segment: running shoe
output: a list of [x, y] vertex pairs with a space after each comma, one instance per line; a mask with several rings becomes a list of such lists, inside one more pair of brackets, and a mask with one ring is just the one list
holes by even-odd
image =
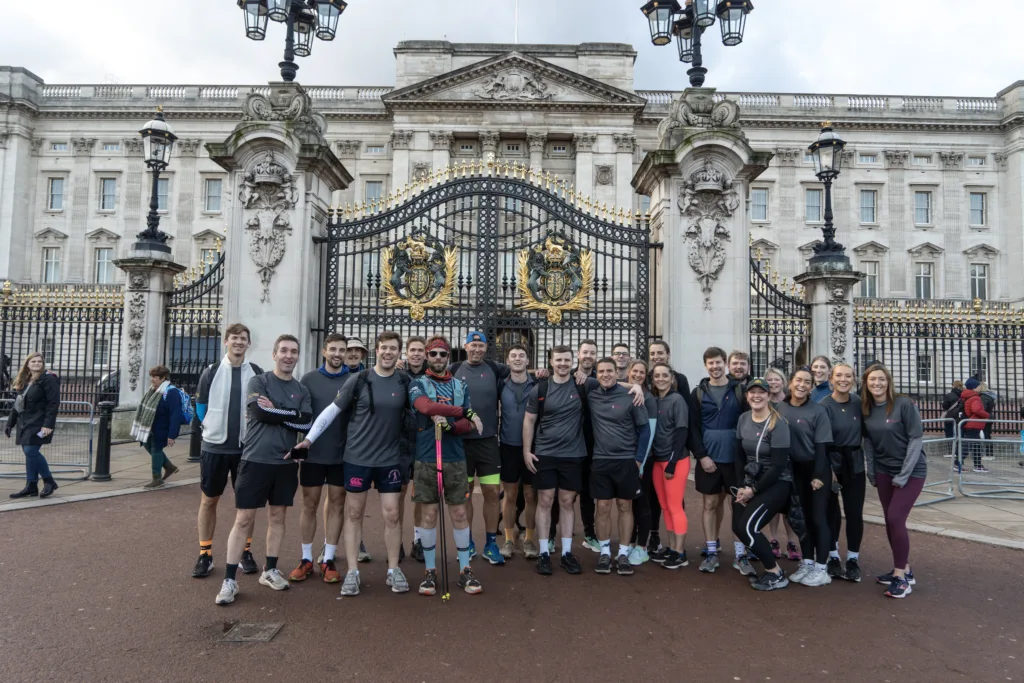
[[910, 583], [904, 578], [900, 578], [894, 577], [886, 591], [884, 593], [887, 597], [901, 599], [912, 593], [912, 588]]
[[610, 555], [602, 554], [599, 559], [595, 568], [595, 572], [601, 574], [610, 574], [612, 567], [612, 560]]
[[989, 473], [989, 470], [983, 466], [977, 466], [973, 468], [973, 472], [976, 473], [980, 473], [985, 474]]
[[240, 564], [240, 567], [243, 573], [247, 575], [255, 574], [259, 572], [259, 567], [251, 551], [243, 551], [243, 553]]
[[500, 549], [501, 556], [507, 560], [512, 558], [514, 554], [515, 546], [514, 542], [510, 540], [505, 540], [501, 546]]
[[747, 552], [749, 553], [746, 553], [746, 557], [750, 563], [759, 563], [761, 560], [756, 555], [751, 552]]
[[280, 570], [276, 568], [264, 570], [259, 579], [259, 583], [277, 591], [282, 591], [291, 587]]
[[618, 575], [623, 576], [630, 576], [634, 574], [634, 568], [628, 556], [624, 555], [619, 555], [616, 562], [616, 567]]
[[424, 562], [424, 555], [423, 548], [421, 540], [417, 539], [414, 544], [411, 551], [411, 557], [415, 560], [419, 562]]
[[804, 578], [812, 571], [815, 570], [813, 564], [809, 564], [801, 562], [801, 563], [797, 570], [792, 573], [789, 577], [789, 582], [802, 583]]
[[470, 554], [470, 559], [474, 559], [477, 555], [477, 551], [476, 548], [475, 543], [471, 538], [469, 550]]
[[405, 559], [406, 555], [406, 553], [404, 547], [404, 543], [400, 544], [400, 551], [398, 561], [400, 563]]
[[326, 554], [326, 544], [327, 543], [323, 544], [319, 553], [316, 559], [316, 564], [321, 565], [324, 563], [324, 559]]
[[794, 542], [790, 541], [791, 542], [787, 542], [787, 556], [789, 560], [794, 561], [801, 561], [803, 558], [800, 550]]
[[393, 570], [388, 572], [386, 583], [387, 586], [391, 587], [392, 592], [397, 593], [404, 593], [409, 591], [410, 587], [406, 577], [399, 567]]
[[771, 549], [774, 557], [781, 560], [782, 555], [781, 548], [778, 540], [772, 539], [770, 542]]
[[777, 574], [767, 571], [759, 577], [755, 581], [751, 582], [751, 586], [756, 590], [763, 591], [771, 591], [785, 588], [790, 584], [784, 572]]
[[419, 586], [418, 591], [420, 595], [431, 596], [436, 594], [436, 569], [428, 569], [425, 573], [425, 577]]
[[341, 596], [357, 596], [360, 591], [360, 575], [358, 570], [349, 570], [346, 574], [340, 592]]
[[733, 568], [740, 572], [744, 576], [749, 576], [757, 574], [756, 570], [751, 566], [750, 560], [748, 554], [743, 554], [734, 559]]
[[[883, 585], [889, 585], [895, 577], [893, 572], [891, 571], [888, 573], [877, 577], [877, 583]], [[908, 569], [905, 574], [905, 580], [912, 586], [917, 584], [912, 570]]]
[[669, 557], [673, 551], [666, 547], [662, 546], [653, 553], [650, 554], [651, 561], [662, 565]]
[[215, 599], [215, 603], [218, 605], [227, 605], [233, 603], [239, 591], [237, 582], [232, 579], [224, 579], [220, 590]]
[[628, 555], [628, 562], [633, 566], [639, 566], [650, 560], [647, 550], [639, 545], [635, 545], [630, 551]]
[[569, 552], [561, 556], [560, 565], [568, 574], [576, 575], [582, 572], [581, 564], [579, 558]]
[[819, 569], [816, 567], [812, 567], [805, 575], [801, 582], [804, 585], [810, 587], [816, 587], [830, 584], [832, 580], [828, 573], [827, 569]]
[[325, 561], [320, 564], [320, 570], [324, 583], [338, 583], [341, 579], [340, 574], [336, 567], [334, 559]]
[[[706, 542], [701, 549], [701, 557], [705, 557], [708, 555], [707, 544]], [[716, 539], [716, 547], [721, 547], [720, 539]]]
[[717, 553], [707, 553], [704, 558], [699, 567], [699, 572], [712, 573], [720, 566], [719, 558]]
[[646, 549], [649, 555], [653, 555], [663, 548], [660, 539], [660, 535], [656, 532], [652, 532], [647, 544]]
[[539, 546], [536, 541], [531, 539], [529, 540], [524, 540], [523, 545], [523, 554], [526, 559], [537, 559], [540, 555]]
[[304, 581], [313, 574], [314, 568], [313, 561], [302, 559], [297, 567], [289, 575], [289, 580], [295, 582]]
[[458, 583], [459, 587], [469, 594], [478, 594], [482, 592], [482, 585], [475, 577], [470, 567], [467, 565], [462, 571], [459, 576]]
[[361, 540], [360, 544], [357, 558], [359, 563], [368, 563], [372, 561], [372, 557], [367, 551], [363, 542]]
[[542, 553], [537, 560], [536, 568], [537, 572], [542, 575], [551, 575], [553, 571], [549, 553]]
[[214, 564], [212, 555], [207, 553], [202, 553], [199, 557], [192, 571], [192, 578], [205, 578], [210, 574], [213, 568]]
[[585, 535], [584, 539], [582, 544], [584, 548], [588, 549], [596, 553], [600, 553], [600, 542], [593, 536], [589, 536]]
[[829, 557], [827, 564], [827, 574], [832, 578], [843, 578], [843, 566], [839, 557]]
[[667, 569], [672, 569], [672, 570], [688, 566], [688, 560], [685, 552], [681, 553], [670, 551], [667, 558], [661, 565], [663, 567]]
[[845, 571], [843, 575], [844, 580], [856, 582], [861, 582], [861, 572], [858, 559], [853, 558], [846, 561]]
[[505, 562], [505, 558], [502, 554], [496, 543], [492, 542], [486, 544], [483, 553], [483, 557], [492, 565], [503, 565]]

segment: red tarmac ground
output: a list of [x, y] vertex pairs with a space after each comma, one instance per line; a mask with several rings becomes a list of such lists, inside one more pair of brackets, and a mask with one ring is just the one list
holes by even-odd
[[[0, 681], [149, 682], [363, 681], [432, 683], [439, 681], [703, 681], [986, 682], [1024, 680], [1024, 595], [1020, 589], [1021, 552], [914, 533], [911, 553], [918, 585], [902, 602], [883, 597], [881, 585], [840, 582], [814, 589], [796, 585], [775, 593], [758, 594], [731, 567], [730, 551], [716, 575], [701, 575], [696, 568], [700, 531], [690, 535], [691, 566], [674, 572], [647, 563], [632, 577], [594, 575], [595, 554], [579, 549], [584, 575], [541, 577], [520, 554], [503, 567], [491, 567], [479, 557], [473, 565], [485, 591], [474, 597], [457, 591], [452, 543], [452, 601], [391, 593], [384, 584], [382, 525], [372, 495], [364, 534], [374, 562], [361, 566], [364, 587], [358, 598], [338, 599], [339, 585], [327, 586], [317, 577], [280, 594], [257, 584], [257, 576], [240, 576], [241, 593], [234, 605], [220, 608], [213, 603], [222, 578], [226, 536], [234, 514], [230, 493], [222, 502], [214, 548], [216, 573], [200, 581], [189, 576], [198, 551], [194, 527], [199, 490], [197, 486], [0, 514]], [[232, 644], [219, 641], [235, 622], [284, 622], [284, 626], [271, 643]], [[883, 528], [868, 525], [861, 561], [867, 578], [891, 568]], [[299, 557], [297, 508], [291, 509], [281, 567], [287, 574]], [[402, 565], [412, 583], [418, 583], [423, 566], [408, 557]], [[265, 516], [260, 515], [253, 547], [262, 562]], [[480, 549], [483, 541], [479, 518], [474, 537]]]

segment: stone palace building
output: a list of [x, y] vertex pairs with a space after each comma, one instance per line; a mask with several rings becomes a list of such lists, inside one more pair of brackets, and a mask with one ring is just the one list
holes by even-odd
[[[827, 118], [848, 143], [843, 171], [833, 189], [838, 237], [865, 278], [857, 293], [866, 297], [1016, 301], [1024, 296], [1024, 86], [1021, 80], [989, 98], [785, 93], [715, 93], [740, 105], [740, 124], [752, 148], [774, 153], [769, 169], [750, 184], [744, 207], [756, 253], [782, 278], [802, 273], [823, 221], [823, 190], [805, 150]], [[634, 48], [621, 44], [539, 45], [455, 44], [444, 41], [405, 41], [397, 47], [394, 85], [310, 87], [309, 92], [328, 123], [326, 138], [355, 181], [335, 199], [342, 206], [381, 198], [437, 168], [494, 157], [550, 172], [599, 204], [646, 212], [650, 200], [635, 193], [630, 181], [648, 151], [658, 148], [658, 127], [678, 92], [634, 90]], [[239, 205], [237, 188], [228, 187], [226, 172], [209, 158], [204, 144], [223, 141], [237, 123], [245, 96], [270, 89], [257, 85], [65, 85], [45, 83], [25, 67], [0, 67], [0, 279], [16, 283], [119, 283], [124, 276], [112, 262], [127, 253], [148, 212], [151, 184], [137, 131], [160, 105], [180, 139], [158, 189], [162, 230], [171, 235], [175, 261], [190, 264], [209, 261]]]

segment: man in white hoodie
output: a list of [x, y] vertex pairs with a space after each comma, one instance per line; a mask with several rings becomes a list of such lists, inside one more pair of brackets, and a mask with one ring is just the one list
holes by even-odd
[[[212, 544], [216, 525], [216, 513], [219, 500], [226, 488], [229, 476], [234, 489], [242, 453], [246, 426], [244, 393], [250, 379], [264, 371], [244, 359], [251, 342], [250, 329], [239, 322], [226, 327], [224, 338], [225, 355], [221, 361], [206, 368], [199, 380], [197, 399], [197, 414], [203, 426], [203, 435], [201, 459], [201, 499], [198, 516], [200, 554], [192, 572], [193, 578], [206, 578], [213, 568]], [[258, 573], [259, 568], [251, 552], [251, 538], [247, 538], [240, 566], [244, 574]]]

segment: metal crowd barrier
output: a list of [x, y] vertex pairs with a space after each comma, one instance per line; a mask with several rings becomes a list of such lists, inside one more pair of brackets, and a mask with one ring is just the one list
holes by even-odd
[[[42, 446], [41, 450], [55, 479], [70, 480], [88, 479], [92, 471], [95, 424], [94, 408], [91, 403], [78, 401], [62, 401], [51, 444]], [[0, 434], [0, 478], [24, 478], [26, 473], [24, 455], [20, 446], [15, 444], [15, 436], [12, 432], [11, 438], [7, 439]], [[5, 427], [8, 416], [13, 407], [13, 399], [0, 400], [0, 425]]]
[[[948, 418], [928, 419], [922, 421], [925, 434], [923, 445], [928, 467], [925, 485], [920, 498], [915, 502], [914, 507], [930, 505], [955, 498], [953, 476], [953, 467], [958, 444], [955, 429], [955, 420]], [[930, 436], [934, 432], [943, 436]], [[947, 436], [952, 432], [953, 436]]]
[[[1024, 421], [1004, 420], [962, 420], [957, 426], [962, 466], [959, 474], [958, 489], [962, 496], [1018, 500], [1024, 500]], [[981, 422], [993, 427], [992, 431], [1012, 431], [1018, 436], [1009, 438], [986, 439], [983, 432], [976, 435], [974, 431], [969, 431], [969, 436], [965, 436], [965, 425], [969, 422]]]

